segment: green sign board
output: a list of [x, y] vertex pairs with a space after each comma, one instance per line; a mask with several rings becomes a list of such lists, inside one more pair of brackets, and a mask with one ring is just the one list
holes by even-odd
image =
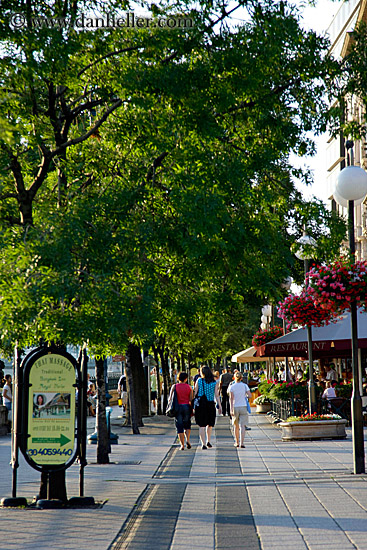
[[66, 356], [55, 353], [49, 353], [36, 359], [31, 368], [29, 374], [28, 403], [28, 422], [27, 455], [39, 466], [61, 465], [66, 463], [74, 453], [75, 441], [75, 427], [76, 413], [75, 398], [76, 390], [75, 386], [76, 380], [75, 366]]

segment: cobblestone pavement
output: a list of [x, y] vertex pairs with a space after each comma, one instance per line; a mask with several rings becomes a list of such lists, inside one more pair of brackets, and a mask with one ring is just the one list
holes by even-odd
[[[353, 476], [351, 434], [344, 440], [304, 441], [282, 442], [279, 430], [262, 415], [251, 415], [252, 430], [246, 434], [245, 449], [234, 448], [228, 418], [218, 417], [213, 439], [213, 449], [200, 450], [197, 427], [193, 427], [192, 450], [181, 451], [176, 441], [173, 421], [164, 417], [153, 417], [146, 419], [140, 435], [132, 435], [127, 428], [122, 427], [115, 408], [112, 419], [112, 430], [119, 435], [119, 444], [113, 446], [109, 465], [96, 465], [96, 446], [88, 446], [88, 465], [85, 470], [85, 495], [94, 497], [102, 506], [91, 509], [39, 510], [33, 509], [1, 509], [0, 550], [123, 550], [202, 550], [206, 549], [259, 550], [347, 550], [352, 549], [367, 550], [367, 475]], [[38, 492], [40, 475], [21, 459], [18, 474], [18, 495], [30, 500]], [[10, 436], [0, 438], [1, 496], [9, 496], [11, 491]], [[68, 497], [78, 495], [79, 467], [75, 464], [66, 472]], [[89, 418], [89, 431], [93, 431], [94, 418]]]

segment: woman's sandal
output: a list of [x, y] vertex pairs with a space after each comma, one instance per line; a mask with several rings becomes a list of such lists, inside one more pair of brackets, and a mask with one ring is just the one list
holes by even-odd
[[187, 448], [187, 449], [191, 449], [191, 444], [189, 443], [186, 444]]

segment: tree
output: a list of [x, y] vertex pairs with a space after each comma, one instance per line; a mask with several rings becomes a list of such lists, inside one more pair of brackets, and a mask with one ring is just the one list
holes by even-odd
[[[42, 337], [77, 344], [85, 340], [93, 353], [100, 356], [136, 345], [151, 345], [155, 331], [162, 339], [161, 356], [166, 374], [168, 336], [176, 346], [178, 330], [182, 329], [183, 350], [193, 341], [192, 326], [196, 329], [201, 349], [212, 327], [222, 330], [229, 324], [214, 322], [224, 312], [243, 311], [245, 324], [247, 311], [269, 298], [276, 299], [294, 261], [289, 248], [296, 235], [286, 230], [295, 210], [304, 203], [294, 188], [293, 176], [303, 174], [289, 166], [288, 155], [292, 150], [301, 155], [314, 150], [307, 131], [323, 127], [326, 83], [336, 66], [326, 55], [327, 41], [300, 29], [295, 11], [283, 2], [255, 1], [238, 2], [249, 12], [245, 23], [237, 28], [231, 26], [229, 5], [218, 2], [204, 2], [199, 7], [185, 2], [153, 8], [157, 17], [187, 11], [195, 23], [192, 28], [172, 32], [159, 28], [143, 28], [130, 32], [100, 29], [91, 34], [45, 27], [34, 29], [31, 15], [68, 15], [74, 20], [89, 3], [72, 4], [34, 1], [28, 3], [28, 31], [6, 30], [3, 35], [4, 54], [0, 116], [13, 130], [13, 140], [3, 140], [0, 152], [0, 166], [3, 176], [0, 203], [1, 232], [0, 275], [2, 346], [6, 350], [16, 339], [25, 346]], [[121, 2], [103, 5], [103, 9], [125, 7]], [[211, 343], [214, 354], [226, 347]], [[327, 219], [325, 233], [336, 220]], [[16, 4], [8, 1], [6, 9], [11, 10]]]

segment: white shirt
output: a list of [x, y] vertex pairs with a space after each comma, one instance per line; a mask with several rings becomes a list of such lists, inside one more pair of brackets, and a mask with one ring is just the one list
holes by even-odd
[[327, 380], [334, 380], [336, 381], [338, 376], [336, 372], [337, 371], [331, 370], [327, 372], [326, 377]]
[[334, 388], [330, 387], [328, 388], [326, 388], [322, 395], [323, 398], [335, 398], [336, 396], [336, 394]]
[[[12, 399], [11, 387], [7, 384], [5, 384], [3, 388], [3, 405], [6, 405], [7, 403], [11, 403]], [[11, 398], [6, 397], [4, 394], [4, 390], [7, 390], [7, 395]]]
[[228, 394], [233, 394], [234, 400], [234, 407], [245, 407], [247, 402], [247, 392], [251, 392], [247, 384], [240, 382], [236, 382], [232, 384], [231, 384], [228, 389]]

